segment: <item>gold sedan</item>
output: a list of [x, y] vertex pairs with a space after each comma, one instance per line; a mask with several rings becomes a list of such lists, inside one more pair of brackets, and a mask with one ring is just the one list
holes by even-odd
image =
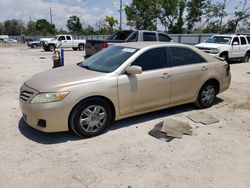
[[79, 63], [72, 65], [51, 70], [37, 74], [28, 80], [21, 86], [20, 93], [20, 106], [23, 113], [24, 120], [32, 127], [44, 132], [52, 132], [67, 131], [71, 128], [77, 135], [84, 136], [95, 136], [103, 132], [104, 130], [112, 121], [181, 104], [194, 102], [199, 108], [206, 108], [212, 105], [217, 94], [229, 88], [231, 80], [230, 67], [226, 62], [215, 58], [191, 46], [173, 43], [153, 42], [140, 42], [138, 43], [124, 43], [112, 46], [102, 51]]

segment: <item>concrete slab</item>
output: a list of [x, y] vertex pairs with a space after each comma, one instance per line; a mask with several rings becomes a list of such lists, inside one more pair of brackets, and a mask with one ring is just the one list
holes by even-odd
[[161, 132], [161, 130], [163, 126], [163, 121], [161, 122], [157, 124], [156, 124], [154, 128], [148, 132], [148, 134], [156, 138], [166, 142], [169, 142], [175, 138], [169, 136], [165, 133]]
[[215, 123], [219, 122], [219, 120], [208, 114], [203, 112], [194, 112], [196, 113], [189, 114], [187, 117], [191, 120], [197, 123], [201, 123], [206, 125]]
[[163, 132], [167, 134], [169, 136], [177, 138], [182, 138], [182, 136], [183, 134], [192, 135], [192, 128], [188, 123], [179, 121], [172, 119], [165, 119], [162, 127], [161, 132]]

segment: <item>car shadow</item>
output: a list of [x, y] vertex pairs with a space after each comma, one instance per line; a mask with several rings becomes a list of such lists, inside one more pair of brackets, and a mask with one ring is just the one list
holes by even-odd
[[[71, 131], [66, 132], [54, 133], [47, 133], [41, 132], [31, 127], [25, 122], [23, 118], [22, 117], [19, 121], [18, 126], [21, 133], [24, 136], [28, 139], [38, 143], [47, 145], [63, 143], [69, 141], [76, 141], [84, 139], [92, 139], [90, 138], [85, 138], [77, 136]], [[136, 116], [120, 120], [113, 123], [112, 124], [112, 125], [108, 127], [104, 133], [127, 127], [136, 125], [137, 124], [146, 122], [152, 120], [169, 116], [185, 112], [191, 111], [197, 109], [193, 104], [186, 104], [182, 105], [165, 109]], [[224, 101], [222, 100], [224, 99], [217, 98], [216, 99], [214, 105], [218, 104]]]
[[[194, 110], [200, 110], [194, 104], [190, 103], [188, 104], [186, 104], [173, 107], [169, 108], [144, 114], [135, 116], [117, 121], [112, 124], [108, 130], [106, 130], [106, 132], [119, 129], [122, 128], [135, 125], [139, 123], [143, 123], [154, 119], [163, 118], [169, 116], [171, 116], [177, 114]], [[215, 102], [214, 100], [214, 105], [216, 105], [224, 101], [223, 99], [216, 97]]]
[[24, 136], [28, 139], [38, 143], [47, 145], [52, 144], [65, 143], [63, 142], [72, 141], [80, 140], [83, 139], [70, 132], [71, 131], [67, 132], [51, 133], [45, 133], [37, 130], [31, 127], [25, 122], [23, 118], [22, 117], [19, 121], [18, 126], [21, 133]]

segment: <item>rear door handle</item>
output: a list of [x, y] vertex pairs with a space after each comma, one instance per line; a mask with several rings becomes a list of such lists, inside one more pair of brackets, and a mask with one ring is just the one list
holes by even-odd
[[163, 73], [161, 76], [161, 78], [166, 79], [170, 77], [170, 74], [168, 73]]
[[201, 70], [203, 71], [207, 71], [209, 69], [207, 67], [203, 66]]

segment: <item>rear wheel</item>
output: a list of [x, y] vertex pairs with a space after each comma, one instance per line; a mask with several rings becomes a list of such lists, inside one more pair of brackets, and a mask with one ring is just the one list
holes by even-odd
[[112, 115], [110, 106], [104, 100], [97, 98], [91, 98], [93, 99], [88, 99], [81, 102], [74, 108], [70, 116], [70, 127], [73, 131], [75, 133], [80, 136], [91, 137], [96, 136], [102, 133], [109, 124], [111, 123]]
[[216, 90], [215, 84], [211, 83], [206, 83], [200, 90], [198, 96], [198, 97], [195, 103], [197, 107], [202, 108], [206, 108], [210, 107], [213, 103], [215, 99], [217, 91]]
[[31, 48], [32, 47], [33, 48], [37, 48], [39, 46], [36, 44], [32, 44]]
[[247, 63], [249, 61], [250, 55], [249, 53], [245, 53], [247, 54], [245, 55], [242, 62]]
[[84, 49], [84, 44], [79, 44], [78, 49], [81, 51], [85, 50]]

